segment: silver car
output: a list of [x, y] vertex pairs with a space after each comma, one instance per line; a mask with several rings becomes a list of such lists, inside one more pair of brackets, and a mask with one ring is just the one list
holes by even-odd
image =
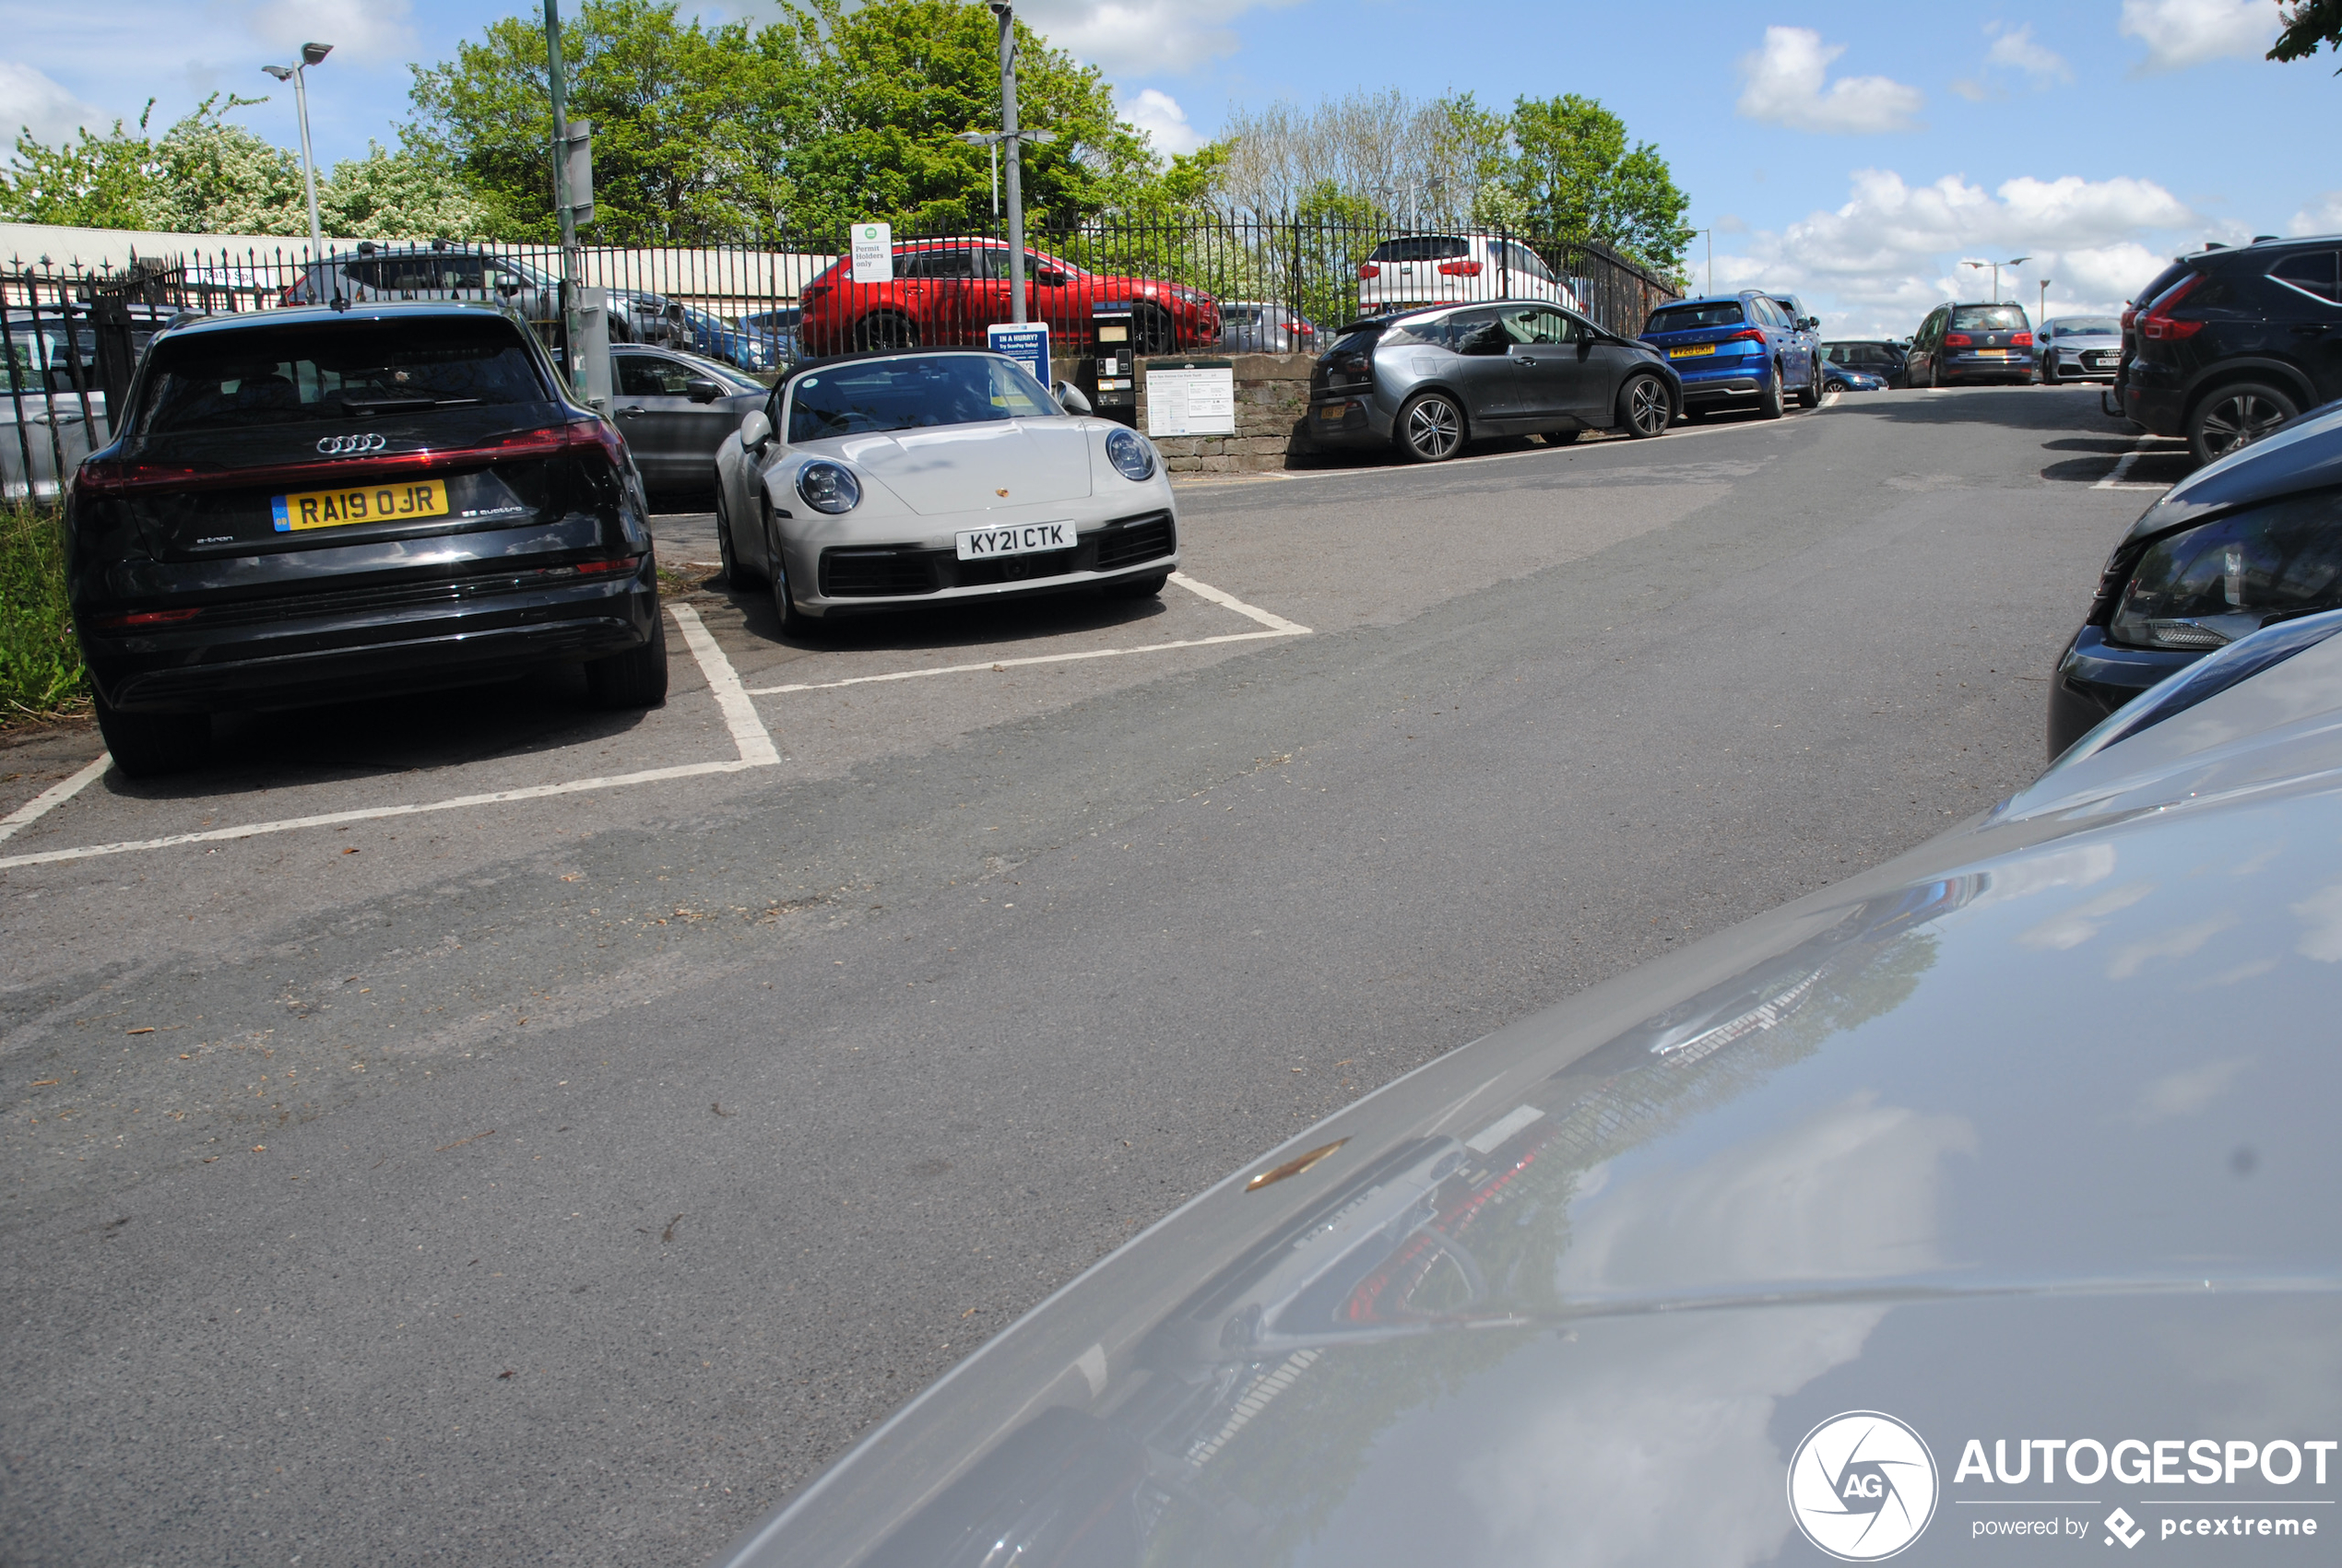
[[1130, 598], [1158, 595], [1178, 563], [1177, 504], [1153, 443], [1130, 429], [1088, 415], [1088, 403], [1070, 385], [1054, 395], [1007, 356], [974, 349], [908, 349], [818, 361], [786, 380], [716, 452], [718, 538], [727, 580], [768, 584], [784, 635], [805, 634], [815, 619], [946, 602], [1096, 588]]
[[1319, 352], [1331, 342], [1316, 324], [1284, 306], [1269, 301], [1224, 300], [1221, 301], [1222, 323], [1221, 348], [1224, 352], [1285, 354]]
[[2116, 317], [2070, 316], [2044, 320], [2037, 331], [2038, 352], [2041, 379], [2048, 383], [2074, 381], [2112, 382], [2116, 374], [2122, 353], [2121, 324]]
[[1586, 430], [1619, 428], [1637, 439], [1662, 435], [1682, 412], [1682, 379], [1657, 349], [1608, 332], [1583, 315], [1551, 302], [1509, 301], [1423, 311], [1356, 324], [1313, 370], [1307, 432], [1322, 446], [1396, 450], [1415, 462], [1444, 462], [1480, 436], [1538, 434], [1556, 443], [1574, 441]]
[[501, 304], [527, 321], [552, 321], [560, 315], [559, 279], [519, 259], [443, 242], [426, 245], [380, 245], [362, 241], [352, 253], [338, 253], [305, 265], [281, 296], [283, 304], [328, 303], [337, 296], [353, 303], [384, 301], [484, 300]]
[[648, 488], [704, 489], [713, 481], [717, 449], [737, 431], [744, 416], [764, 405], [768, 388], [735, 368], [678, 349], [621, 345], [611, 348], [612, 415]]
[[[1558, 1563], [1595, 1565], [2003, 1562], [2056, 1555], [2007, 1537], [2057, 1535], [2103, 1562], [2152, 1540], [2171, 1562], [2321, 1561], [2342, 1475], [2342, 1212], [2334, 1003], [2341, 957], [2342, 614], [2268, 630], [2202, 663], [1999, 807], [1880, 867], [1732, 929], [1449, 1054], [1264, 1154], [1114, 1253], [958, 1365], [727, 1551], [727, 1568], [1074, 1568]], [[2196, 1535], [2253, 1536], [2250, 1548], [2196, 1543]]]

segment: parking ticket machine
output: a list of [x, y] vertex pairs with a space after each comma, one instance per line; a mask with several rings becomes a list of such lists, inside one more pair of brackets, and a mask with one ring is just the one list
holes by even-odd
[[1093, 309], [1093, 372], [1092, 401], [1096, 414], [1128, 424], [1135, 424], [1137, 401], [1131, 303], [1127, 301], [1107, 301], [1095, 303]]

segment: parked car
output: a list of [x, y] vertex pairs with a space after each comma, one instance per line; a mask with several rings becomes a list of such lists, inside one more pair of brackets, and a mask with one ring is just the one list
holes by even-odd
[[2136, 520], [2110, 556], [2084, 620], [2057, 663], [2049, 700], [2049, 749], [2053, 759], [2110, 714], [2200, 658], [2268, 624], [2342, 606], [2342, 407], [2335, 406], [2198, 470], [2160, 497]]
[[1767, 295], [1789, 318], [1799, 334], [1804, 347], [1809, 355], [1817, 360], [1826, 360], [1818, 329], [1820, 324], [1817, 317], [1809, 313], [1799, 297], [1793, 294]]
[[1824, 363], [1808, 331], [1797, 326], [1785, 309], [1758, 290], [1745, 290], [1735, 294], [1676, 301], [1653, 311], [1641, 335], [1681, 376], [1685, 411], [1693, 417], [1732, 408], [1755, 407], [1767, 419], [1780, 418], [1791, 395], [1805, 408], [1817, 405], [1824, 389]]
[[927, 348], [851, 356], [800, 367], [719, 448], [716, 461], [718, 543], [727, 582], [768, 586], [783, 635], [805, 635], [815, 621], [855, 613], [1095, 588], [1124, 598], [1158, 595], [1179, 561], [1177, 502], [1152, 442], [1125, 426], [1088, 416], [1088, 403], [1069, 385], [1053, 394], [1014, 360], [989, 351]]
[[2036, 377], [2033, 332], [2025, 312], [2016, 303], [1948, 303], [1937, 306], [1924, 320], [1907, 351], [1907, 378], [1912, 387], [1938, 388], [1990, 381], [2031, 384]]
[[2079, 381], [2113, 381], [2121, 356], [2122, 330], [2118, 318], [2100, 316], [2068, 316], [2044, 320], [2038, 330], [2038, 367], [2042, 382], [2052, 384]]
[[1284, 306], [1266, 301], [1222, 301], [1223, 328], [1219, 346], [1223, 352], [1288, 354], [1319, 352], [1329, 341], [1317, 324]]
[[[915, 346], [982, 346], [987, 325], [1012, 321], [1008, 248], [984, 238], [908, 242], [893, 247], [892, 282], [855, 282], [849, 259], [840, 259], [805, 286], [800, 296], [802, 336], [807, 353], [824, 355]], [[1100, 305], [1130, 306], [1131, 342], [1141, 354], [1159, 354], [1216, 347], [1223, 328], [1217, 301], [1203, 290], [1159, 278], [1091, 273], [1046, 253], [1026, 251], [1027, 319], [1048, 324], [1056, 345], [1079, 348], [1091, 343], [1093, 312]]]
[[997, 1333], [719, 1554], [720, 1568], [1227, 1568], [1227, 1564], [1702, 1563], [1987, 1560], [1974, 1546], [2085, 1489], [2088, 1532], [2134, 1546], [2212, 1512], [2262, 1525], [2268, 1552], [2309, 1562], [2333, 1487], [2310, 1484], [2329, 1436], [2342, 1143], [2331, 1132], [2342, 1067], [2332, 1042], [2338, 851], [2330, 782], [2342, 760], [2342, 616], [2289, 635], [2289, 659], [2245, 643], [2207, 664], [2165, 715], [2054, 768], [1999, 807], [1860, 877], [1747, 922], [1444, 1055], [1247, 1162]]
[[280, 303], [325, 305], [338, 298], [354, 304], [393, 301], [480, 301], [503, 304], [527, 321], [551, 321], [560, 315], [559, 279], [523, 260], [447, 242], [410, 245], [382, 245], [361, 241], [351, 253], [335, 253], [305, 265], [282, 293]]
[[1824, 357], [1827, 363], [1861, 371], [1881, 377], [1890, 389], [1908, 386], [1905, 369], [1906, 354], [1903, 344], [1888, 340], [1839, 340], [1824, 344]]
[[780, 363], [792, 363], [803, 356], [800, 345], [800, 324], [801, 310], [798, 307], [787, 307], [751, 314], [740, 318], [742, 329], [773, 343]]
[[1423, 234], [1389, 239], [1376, 245], [1358, 267], [1358, 310], [1362, 317], [1437, 303], [1536, 299], [1579, 310], [1579, 301], [1568, 286], [1527, 244], [1484, 234]]
[[1883, 391], [1888, 387], [1885, 378], [1873, 372], [1844, 366], [1825, 363], [1824, 371], [1825, 391], [1843, 393]]
[[1635, 340], [1619, 337], [1570, 310], [1543, 301], [1509, 301], [1464, 307], [1443, 307], [1356, 323], [1313, 368], [1307, 434], [1324, 446], [1396, 449], [1416, 462], [1438, 462], [1456, 456], [1472, 439], [1506, 434], [1538, 434], [1555, 442], [1574, 441], [1585, 430], [1619, 428], [1637, 439], [1662, 435], [1681, 410], [1682, 382], [1660, 354]]
[[735, 432], [747, 414], [764, 406], [768, 387], [737, 368], [680, 350], [626, 345], [611, 348], [613, 415], [647, 487], [652, 489], [704, 489], [713, 482], [716, 450]]
[[2199, 461], [2209, 462], [2277, 429], [2301, 410], [2342, 397], [2342, 237], [2327, 236], [2216, 249], [2182, 258], [2171, 279], [2135, 318], [2135, 345], [2122, 382], [2123, 413], [2154, 434], [2186, 438]]
[[706, 311], [663, 295], [640, 290], [610, 289], [609, 318], [613, 343], [665, 345], [687, 350], [750, 372], [771, 371], [788, 361], [787, 346], [780, 338], [729, 323]]
[[592, 698], [606, 706], [655, 705], [666, 692], [666, 656], [642, 481], [615, 428], [570, 399], [548, 356], [526, 325], [487, 305], [371, 303], [343, 309], [299, 307], [195, 322], [158, 334], [133, 381], [119, 437], [80, 464], [65, 506], [68, 597], [106, 745], [123, 772], [135, 777], [195, 766], [204, 757], [214, 711], [280, 708], [506, 678], [537, 662], [582, 662]]

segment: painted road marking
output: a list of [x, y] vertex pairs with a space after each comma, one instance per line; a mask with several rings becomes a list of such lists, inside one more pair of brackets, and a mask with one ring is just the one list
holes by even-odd
[[1176, 572], [1168, 581], [1269, 628], [1260, 631], [1224, 634], [1136, 646], [1026, 656], [907, 670], [825, 681], [792, 683], [748, 690], [747, 696], [775, 695], [862, 685], [898, 682], [924, 678], [1124, 656], [1248, 641], [1312, 634], [1311, 630]]
[[103, 773], [111, 764], [110, 754], [102, 752], [98, 758], [58, 784], [53, 786], [0, 820], [0, 840], [4, 840], [71, 797]]
[[[683, 778], [741, 772], [779, 762], [769, 735], [741, 692], [737, 674], [689, 607], [668, 606], [725, 715], [739, 755], [736, 760], [689, 764], [454, 797], [438, 801], [361, 808], [139, 840], [0, 857], [0, 868], [61, 862], [192, 843], [233, 840], [315, 827], [334, 826], [633, 786]], [[50, 794], [79, 787], [89, 780], [77, 774]], [[748, 713], [745, 728], [724, 696], [728, 690], [734, 704]], [[101, 758], [82, 772], [93, 778], [107, 760]], [[30, 812], [37, 800], [16, 815]]]
[[2110, 472], [2090, 487], [2096, 490], [2112, 490], [2123, 489], [2164, 491], [2171, 487], [2149, 482], [2127, 481], [2125, 477], [2139, 458], [2153, 452], [2161, 451], [2167, 454], [2172, 449], [2153, 447], [2149, 443], [2159, 439], [2152, 436], [2142, 436], [2130, 450], [2122, 454]]

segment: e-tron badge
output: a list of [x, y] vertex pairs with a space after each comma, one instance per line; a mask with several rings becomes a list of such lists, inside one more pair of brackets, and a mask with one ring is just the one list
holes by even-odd
[[1868, 1562], [1891, 1557], [1914, 1541], [1929, 1524], [1938, 1502], [1938, 1475], [1931, 1452], [1916, 1432], [1897, 1419], [1878, 1412], [1857, 1411], [1839, 1414], [1817, 1425], [1799, 1444], [1790, 1462], [1787, 1488], [1790, 1512], [1802, 1532], [1820, 1551], [1845, 1562]]

